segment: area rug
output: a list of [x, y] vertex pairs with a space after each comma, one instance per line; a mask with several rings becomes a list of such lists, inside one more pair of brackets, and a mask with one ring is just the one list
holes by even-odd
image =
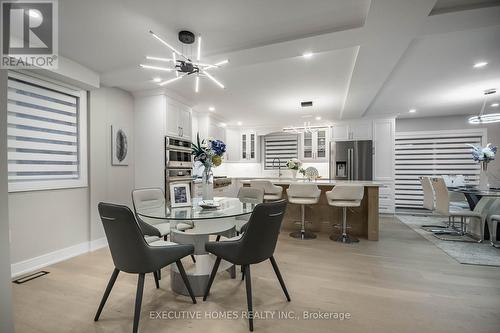
[[482, 243], [462, 241], [448, 241], [439, 239], [431, 232], [427, 231], [422, 228], [423, 225], [442, 225], [443, 218], [432, 217], [419, 215], [397, 215], [396, 217], [403, 223], [442, 250], [448, 255], [457, 261], [462, 264], [493, 266], [500, 266], [500, 250], [490, 245], [489, 240]]

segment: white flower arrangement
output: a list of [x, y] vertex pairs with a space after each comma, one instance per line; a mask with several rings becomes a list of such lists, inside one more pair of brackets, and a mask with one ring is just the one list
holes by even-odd
[[287, 168], [291, 170], [299, 170], [301, 168], [302, 164], [303, 163], [299, 160], [295, 158], [287, 161], [286, 164]]

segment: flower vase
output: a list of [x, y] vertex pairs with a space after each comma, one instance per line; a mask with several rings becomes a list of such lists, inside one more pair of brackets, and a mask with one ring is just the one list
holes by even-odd
[[213, 192], [213, 175], [212, 171], [210, 167], [205, 167], [205, 169], [202, 176], [202, 199], [205, 200], [213, 200], [214, 197]]
[[480, 188], [483, 189], [488, 190], [490, 186], [489, 184], [488, 173], [488, 162], [486, 161], [482, 161], [481, 164], [480, 184]]
[[295, 180], [297, 178], [297, 174], [298, 170], [293, 169], [291, 170], [292, 172], [292, 178]]

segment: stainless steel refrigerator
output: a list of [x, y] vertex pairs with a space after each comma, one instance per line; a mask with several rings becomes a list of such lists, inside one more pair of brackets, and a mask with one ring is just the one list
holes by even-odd
[[373, 180], [373, 145], [371, 140], [364, 140], [362, 141], [353, 141], [331, 142], [330, 145], [330, 179], [345, 180]]

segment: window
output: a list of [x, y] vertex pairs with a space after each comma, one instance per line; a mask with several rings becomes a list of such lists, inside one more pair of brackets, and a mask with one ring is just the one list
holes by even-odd
[[24, 75], [14, 72], [9, 72], [8, 85], [8, 130], [8, 170], [9, 192], [65, 188], [87, 186], [86, 115], [86, 91], [71, 89], [55, 83]]
[[422, 188], [418, 177], [423, 176], [464, 175], [466, 182], [472, 185], [478, 185], [480, 176], [480, 164], [472, 160], [471, 148], [466, 144], [483, 145], [486, 137], [484, 130], [465, 130], [400, 132], [396, 134], [396, 157], [395, 164], [396, 208], [422, 208], [423, 196]]
[[[264, 152], [265, 162], [264, 166], [265, 170], [269, 170], [273, 169], [273, 159], [279, 158], [281, 167], [286, 168], [286, 162], [290, 159], [294, 158], [298, 158], [298, 134], [290, 134], [284, 133], [278, 132], [280, 133], [274, 133], [264, 136]], [[275, 160], [275, 167], [277, 167], [277, 160]]]

